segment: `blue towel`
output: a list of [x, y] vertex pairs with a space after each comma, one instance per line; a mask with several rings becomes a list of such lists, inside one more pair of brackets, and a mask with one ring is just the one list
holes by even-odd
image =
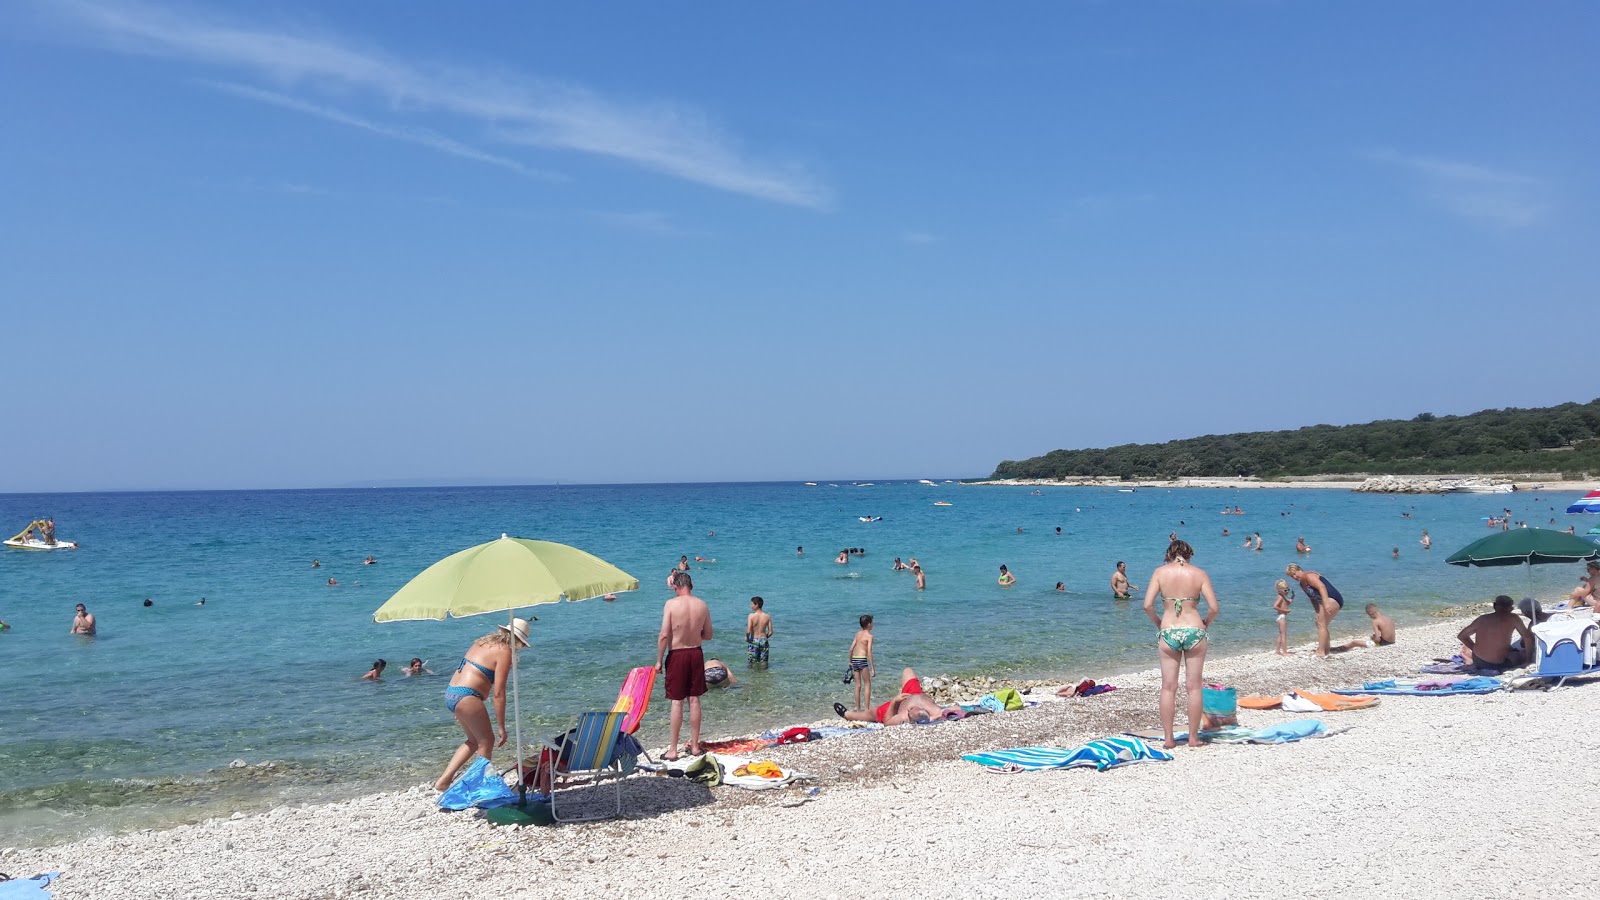
[[1332, 693], [1344, 695], [1374, 694], [1427, 696], [1446, 695], [1481, 694], [1492, 693], [1503, 689], [1504, 685], [1499, 679], [1482, 676], [1465, 679], [1436, 689], [1420, 690], [1415, 686], [1418, 682], [1390, 679], [1366, 683], [1361, 688], [1334, 689]]
[[1028, 747], [963, 755], [963, 759], [991, 767], [1013, 766], [1025, 770], [1039, 770], [1051, 768], [1093, 767], [1101, 771], [1127, 764], [1149, 761], [1169, 761], [1173, 758], [1170, 753], [1151, 747], [1137, 737], [1109, 737], [1092, 741], [1072, 750], [1049, 747]]
[[4, 900], [47, 900], [54, 895], [46, 888], [52, 881], [59, 877], [60, 872], [52, 872], [25, 879], [21, 878], [0, 882], [0, 897]]
[[1302, 719], [1287, 722], [1254, 730], [1249, 739], [1250, 743], [1266, 743], [1271, 744], [1286, 743], [1323, 735], [1326, 731], [1324, 723], [1315, 719]]

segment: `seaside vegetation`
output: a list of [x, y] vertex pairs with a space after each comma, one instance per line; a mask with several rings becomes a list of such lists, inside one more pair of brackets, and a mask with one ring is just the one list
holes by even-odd
[[1344, 426], [1314, 425], [1292, 430], [1203, 436], [1154, 444], [1130, 444], [1098, 449], [1058, 450], [1030, 459], [1000, 462], [992, 478], [1057, 479], [1091, 477], [1150, 479], [1193, 477], [1276, 477], [1306, 475], [1363, 474], [1423, 475], [1540, 472], [1560, 472], [1569, 480], [1600, 471], [1600, 398], [1585, 404], [1567, 403], [1548, 408], [1487, 410], [1463, 416], [1436, 416], [1425, 412], [1408, 421], [1386, 420]]

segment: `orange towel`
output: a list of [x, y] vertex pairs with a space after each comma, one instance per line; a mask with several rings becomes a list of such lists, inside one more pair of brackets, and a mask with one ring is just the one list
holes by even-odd
[[1348, 696], [1333, 694], [1315, 694], [1304, 691], [1295, 691], [1302, 698], [1316, 704], [1326, 711], [1346, 711], [1372, 707], [1379, 704], [1379, 698], [1370, 695]]
[[1245, 696], [1238, 698], [1237, 705], [1243, 708], [1261, 710], [1274, 709], [1279, 707], [1282, 702], [1282, 697]]

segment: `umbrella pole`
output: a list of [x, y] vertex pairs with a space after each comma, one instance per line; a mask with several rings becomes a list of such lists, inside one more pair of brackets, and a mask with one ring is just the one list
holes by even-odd
[[[523, 750], [520, 726], [520, 709], [518, 699], [518, 667], [519, 649], [516, 645], [516, 633], [512, 630], [512, 660], [511, 675], [513, 728], [515, 734], [519, 803], [519, 807], [525, 803], [526, 795], [525, 777], [523, 767]], [[515, 622], [515, 609], [511, 613], [511, 625]]]

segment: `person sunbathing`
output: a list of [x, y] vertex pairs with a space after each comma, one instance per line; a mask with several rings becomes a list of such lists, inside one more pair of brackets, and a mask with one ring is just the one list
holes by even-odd
[[[1508, 595], [1500, 595], [1494, 599], [1494, 611], [1477, 617], [1457, 635], [1463, 645], [1462, 656], [1465, 662], [1479, 669], [1497, 671], [1519, 667], [1532, 661], [1534, 638], [1523, 618], [1514, 612], [1514, 601]], [[1512, 647], [1512, 635], [1521, 636], [1521, 647]]]
[[960, 706], [941, 707], [924, 693], [920, 680], [912, 668], [906, 667], [903, 672], [901, 692], [872, 711], [847, 709], [842, 703], [834, 703], [834, 712], [848, 721], [870, 722], [875, 721], [886, 726], [913, 723], [923, 723], [940, 718], [962, 718], [965, 714]]

